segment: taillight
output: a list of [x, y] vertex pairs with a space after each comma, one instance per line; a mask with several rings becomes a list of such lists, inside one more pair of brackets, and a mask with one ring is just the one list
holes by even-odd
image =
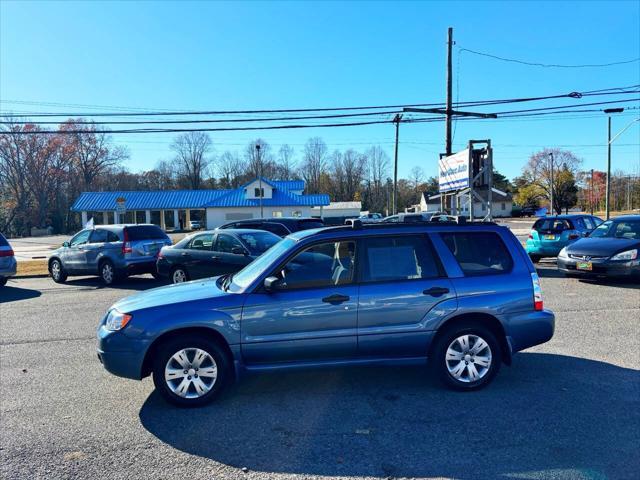
[[131, 244], [129, 241], [129, 236], [126, 227], [123, 231], [124, 239], [123, 238], [122, 252], [123, 254], [132, 253], [132, 249]]
[[575, 234], [570, 234], [568, 238], [570, 239], [568, 240], [572, 240], [580, 238], [579, 237], [579, 235]]
[[529, 233], [528, 237], [529, 239], [533, 239], [533, 237], [531, 233]]
[[157, 254], [157, 258], [160, 259], [164, 258], [164, 256], [162, 252], [162, 248]]
[[542, 311], [544, 307], [543, 302], [542, 290], [541, 287], [539, 277], [537, 273], [531, 273], [532, 284], [533, 288], [534, 306], [534, 311]]
[[14, 255], [14, 251], [11, 249], [7, 250], [0, 250], [0, 257], [13, 257]]

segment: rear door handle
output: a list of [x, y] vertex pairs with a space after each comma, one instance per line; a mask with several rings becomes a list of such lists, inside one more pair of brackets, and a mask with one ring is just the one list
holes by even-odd
[[349, 300], [350, 298], [349, 296], [338, 294], [333, 294], [322, 299], [323, 302], [333, 304], [337, 304], [345, 302]]
[[212, 257], [211, 255], [211, 259], [215, 260], [219, 260], [221, 257], [217, 255], [213, 255]]
[[449, 289], [444, 287], [433, 287], [425, 290], [424, 289], [423, 294], [427, 295], [436, 296], [440, 296], [449, 293]]
[[182, 252], [181, 255], [184, 256], [190, 256], [190, 253], [184, 252]]

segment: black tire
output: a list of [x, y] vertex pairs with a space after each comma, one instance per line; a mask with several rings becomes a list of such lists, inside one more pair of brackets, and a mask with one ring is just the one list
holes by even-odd
[[2, 286], [6, 285], [6, 284], [8, 280], [8, 278], [4, 277], [0, 277], [0, 286]]
[[[432, 351], [431, 366], [442, 382], [448, 387], [456, 390], [467, 391], [481, 389], [491, 382], [500, 369], [502, 361], [502, 351], [496, 336], [479, 322], [466, 322], [455, 324], [450, 327], [444, 326], [445, 330], [439, 333]], [[450, 372], [450, 368], [456, 368], [456, 360], [447, 361], [447, 351], [456, 339], [466, 335], [475, 336], [485, 341], [489, 349], [489, 353], [484, 347], [481, 351], [483, 358], [491, 357], [485, 374], [483, 368], [471, 361], [476, 358], [471, 356], [462, 368], [463, 373], [459, 380]], [[473, 364], [476, 371], [482, 375], [479, 379], [474, 381], [469, 379], [470, 375], [469, 363]], [[473, 344], [468, 341], [469, 352], [473, 351], [475, 340]], [[464, 362], [464, 356], [459, 362]], [[461, 345], [457, 343], [454, 347]]]
[[113, 264], [110, 260], [104, 260], [100, 262], [98, 270], [98, 275], [102, 283], [107, 286], [115, 284], [120, 278]]
[[[232, 379], [231, 368], [232, 363], [224, 349], [215, 341], [192, 334], [181, 335], [162, 344], [157, 350], [153, 359], [153, 379], [155, 387], [163, 398], [170, 403], [182, 407], [194, 407], [206, 405], [214, 400], [224, 389]], [[215, 362], [217, 375], [207, 392], [200, 396], [187, 397], [178, 395], [169, 386], [169, 382], [165, 380], [165, 369], [174, 355], [183, 350], [188, 350], [187, 355], [190, 355], [189, 349], [200, 349], [207, 353]], [[197, 373], [185, 378], [190, 382], [187, 387], [186, 395], [197, 395], [195, 384]], [[185, 376], [170, 382], [177, 388], [184, 380]], [[172, 359], [172, 364], [178, 371], [181, 367]], [[187, 357], [189, 364], [195, 359]], [[186, 365], [192, 367], [196, 365]]]
[[[182, 266], [176, 266], [172, 268], [171, 273], [169, 279], [172, 284], [182, 283], [190, 280], [190, 275], [186, 268]], [[178, 281], [177, 278], [185, 278], [181, 281]]]
[[49, 261], [49, 272], [54, 282], [59, 283], [64, 283], [67, 278], [67, 274], [62, 265], [61, 261], [57, 258]]
[[532, 255], [530, 254], [529, 256], [532, 262], [535, 264], [539, 263], [541, 259], [541, 256], [537, 255]]

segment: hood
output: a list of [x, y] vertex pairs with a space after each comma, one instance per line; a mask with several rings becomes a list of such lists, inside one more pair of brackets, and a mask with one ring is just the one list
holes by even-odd
[[173, 304], [207, 299], [237, 297], [238, 295], [222, 291], [216, 284], [219, 277], [209, 278], [210, 279], [198, 280], [165, 286], [156, 288], [132, 295], [116, 302], [112, 307], [124, 313], [130, 313], [139, 310]]
[[597, 256], [602, 257], [610, 256], [624, 251], [636, 248], [640, 248], [640, 241], [633, 239], [609, 238], [582, 238], [567, 246], [567, 253], [577, 255]]

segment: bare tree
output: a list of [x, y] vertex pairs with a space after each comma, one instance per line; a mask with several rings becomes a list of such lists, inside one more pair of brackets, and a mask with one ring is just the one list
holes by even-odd
[[278, 161], [276, 167], [277, 176], [281, 179], [291, 179], [295, 175], [296, 167], [296, 163], [294, 159], [294, 151], [292, 147], [284, 143], [280, 148], [278, 152]]
[[237, 188], [241, 183], [246, 170], [246, 164], [236, 152], [225, 151], [218, 159], [218, 169], [221, 183], [224, 188]]
[[203, 181], [211, 163], [211, 159], [209, 155], [212, 149], [212, 143], [209, 135], [204, 132], [188, 132], [177, 137], [172, 144], [170, 148], [176, 153], [175, 160], [179, 174], [186, 182], [188, 188], [194, 189], [198, 189], [202, 188]]
[[378, 211], [382, 211], [386, 204], [386, 192], [384, 183], [389, 169], [390, 161], [389, 157], [380, 146], [373, 146], [367, 152], [368, 169], [367, 190], [365, 197], [369, 208]]
[[4, 211], [0, 211], [0, 231], [7, 232], [18, 232], [25, 226], [21, 225], [10, 228], [19, 213], [25, 212], [31, 196], [27, 181], [26, 140], [28, 136], [19, 134], [24, 130], [29, 130], [34, 127], [28, 125], [22, 126], [16, 124], [9, 118], [5, 118], [6, 124], [1, 127], [0, 144], [0, 194], [3, 198], [0, 205]]
[[420, 187], [424, 182], [424, 176], [425, 178], [424, 170], [419, 166], [414, 166], [410, 172], [410, 178], [413, 183], [414, 187], [415, 194], [414, 203], [420, 202]]
[[331, 159], [332, 165], [332, 181], [334, 197], [338, 201], [353, 201], [361, 188], [365, 176], [366, 166], [366, 157], [350, 148], [344, 154], [336, 150], [332, 155]]
[[322, 176], [326, 174], [328, 163], [327, 147], [324, 141], [318, 137], [310, 138], [307, 142], [306, 141], [303, 161], [299, 169], [301, 175], [306, 182], [307, 193], [320, 193]]
[[270, 145], [262, 139], [256, 139], [248, 144], [245, 150], [246, 172], [249, 177], [254, 178], [261, 176], [265, 178], [273, 178], [275, 174], [275, 165], [272, 154]]

